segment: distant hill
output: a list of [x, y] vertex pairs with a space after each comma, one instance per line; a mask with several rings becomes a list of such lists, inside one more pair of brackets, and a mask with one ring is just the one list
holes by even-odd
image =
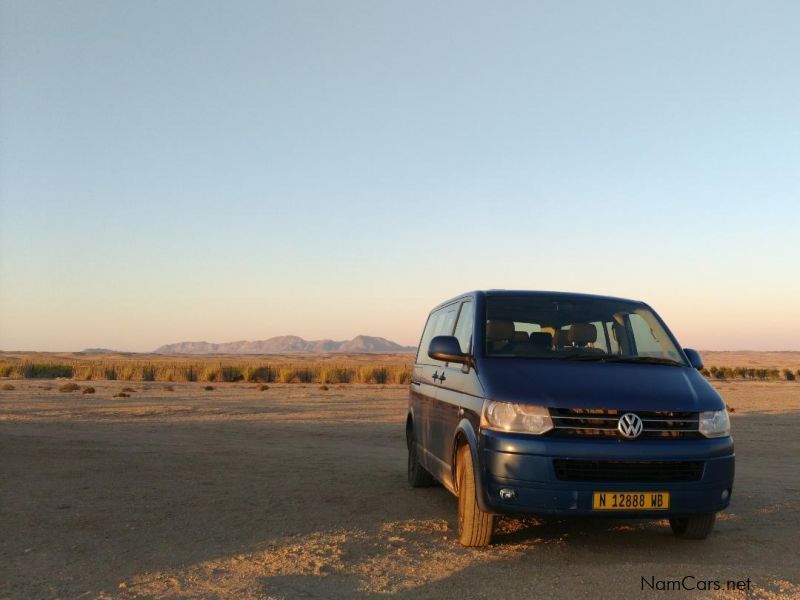
[[271, 354], [304, 353], [393, 353], [411, 352], [417, 349], [411, 346], [403, 346], [381, 337], [359, 335], [351, 340], [337, 341], [328, 339], [307, 341], [297, 336], [275, 336], [266, 340], [250, 341], [237, 341], [224, 343], [194, 342], [181, 342], [164, 345], [153, 351], [157, 354]]
[[101, 348], [87, 348], [79, 352], [82, 354], [84, 353], [89, 354], [114, 354], [119, 352], [113, 349]]

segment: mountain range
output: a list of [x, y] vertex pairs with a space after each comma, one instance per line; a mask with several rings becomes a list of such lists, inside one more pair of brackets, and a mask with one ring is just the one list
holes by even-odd
[[196, 342], [181, 342], [164, 345], [153, 351], [158, 354], [274, 354], [297, 353], [402, 353], [417, 350], [412, 346], [403, 346], [381, 337], [358, 335], [351, 340], [337, 341], [328, 339], [320, 340], [306, 340], [297, 336], [288, 335], [273, 337], [265, 340], [249, 341], [244, 340], [224, 343]]

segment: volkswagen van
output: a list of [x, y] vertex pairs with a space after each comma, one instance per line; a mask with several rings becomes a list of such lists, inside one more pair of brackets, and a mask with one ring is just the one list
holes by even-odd
[[655, 311], [643, 302], [611, 297], [569, 293], [495, 290], [465, 293], [434, 308], [427, 319], [414, 363], [406, 425], [409, 483], [415, 488], [439, 482], [458, 499], [458, 536], [464, 546], [484, 546], [491, 542], [495, 517], [500, 514], [665, 519], [676, 535], [691, 539], [705, 539], [713, 529], [716, 513], [729, 506], [734, 478], [734, 450], [727, 410], [721, 397], [698, 371], [703, 367], [699, 353], [681, 346]]

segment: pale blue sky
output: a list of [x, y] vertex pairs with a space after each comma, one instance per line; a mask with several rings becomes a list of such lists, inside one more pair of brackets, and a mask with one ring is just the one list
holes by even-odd
[[48, 2], [4, 0], [0, 5], [0, 349], [77, 350], [91, 345], [141, 351], [179, 340], [227, 341], [293, 333], [308, 338], [349, 338], [361, 332], [415, 345], [429, 307], [466, 289], [497, 287], [598, 292], [645, 299], [661, 313], [684, 345], [720, 349], [800, 349], [800, 4], [796, 2], [527, 2], [523, 3], [253, 2]]

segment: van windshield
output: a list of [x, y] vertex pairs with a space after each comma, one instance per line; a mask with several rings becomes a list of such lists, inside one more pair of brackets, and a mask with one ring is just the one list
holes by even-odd
[[687, 366], [685, 360], [667, 332], [653, 312], [643, 304], [612, 299], [549, 295], [518, 295], [514, 296], [490, 296], [486, 298], [485, 341], [485, 356], [614, 362], [635, 362]]

